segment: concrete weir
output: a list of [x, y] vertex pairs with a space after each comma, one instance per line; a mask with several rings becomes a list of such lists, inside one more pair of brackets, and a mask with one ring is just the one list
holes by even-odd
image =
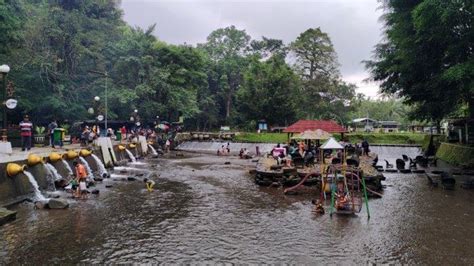
[[256, 147], [258, 147], [261, 154], [270, 152], [277, 144], [275, 143], [248, 143], [230, 142], [223, 141], [209, 142], [189, 141], [185, 141], [176, 147], [175, 149], [190, 152], [198, 152], [203, 153], [216, 154], [218, 150], [222, 148], [222, 146], [226, 147], [229, 142], [230, 154], [233, 155], [238, 155], [241, 148], [246, 148], [253, 156], [256, 152]]
[[[114, 143], [108, 138], [99, 138], [95, 145], [89, 149], [85, 149], [77, 145], [70, 145], [65, 149], [35, 148], [29, 153], [17, 151], [7, 155], [0, 155], [0, 225], [7, 222], [15, 219], [17, 213], [8, 210], [4, 208], [23, 201], [35, 201], [38, 195], [38, 190], [44, 195], [49, 194], [42, 192], [51, 190], [51, 186], [54, 181], [61, 182], [66, 185], [71, 179], [71, 169], [73, 170], [73, 162], [79, 158], [87, 163], [96, 177], [107, 177], [106, 168], [124, 164], [130, 160], [121, 147], [129, 147], [129, 145]], [[140, 143], [134, 144], [133, 154], [138, 157], [144, 157], [148, 151], [148, 145], [144, 139], [139, 139]], [[51, 174], [52, 166], [57, 172], [57, 176], [61, 176], [61, 180], [51, 180]], [[7, 174], [7, 167], [10, 163], [9, 169], [10, 175]], [[29, 176], [27, 176], [23, 170], [27, 170]], [[31, 182], [33, 177], [35, 182]], [[37, 185], [37, 189], [33, 188]]]

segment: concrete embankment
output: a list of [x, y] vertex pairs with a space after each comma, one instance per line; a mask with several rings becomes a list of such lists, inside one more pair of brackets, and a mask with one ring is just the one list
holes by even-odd
[[[56, 180], [52, 180], [50, 169], [45, 165], [48, 163], [53, 166], [57, 173], [65, 182], [69, 182], [73, 173], [73, 162], [81, 156], [87, 162], [92, 172], [99, 173], [104, 166], [121, 165], [129, 160], [126, 149], [135, 157], [142, 157], [148, 153], [146, 141], [142, 141], [136, 144], [127, 144], [113, 143], [108, 139], [103, 143], [109, 143], [93, 146], [86, 152], [78, 145], [70, 145], [63, 148], [65, 149], [39, 148], [35, 148], [28, 152], [15, 151], [10, 155], [2, 155], [0, 158], [0, 206], [8, 206], [29, 199], [33, 198], [34, 186], [26, 174], [22, 170], [12, 175], [7, 175], [7, 165], [13, 163], [19, 166], [25, 165], [27, 170], [34, 178], [40, 191], [45, 191], [51, 188]], [[27, 157], [32, 154], [42, 159], [34, 164], [28, 163]], [[99, 167], [99, 161], [103, 164]], [[52, 152], [56, 154], [51, 156]], [[96, 157], [95, 159], [90, 152]]]
[[463, 145], [448, 143], [441, 143], [436, 153], [436, 157], [452, 165], [470, 167], [474, 167], [474, 148]]

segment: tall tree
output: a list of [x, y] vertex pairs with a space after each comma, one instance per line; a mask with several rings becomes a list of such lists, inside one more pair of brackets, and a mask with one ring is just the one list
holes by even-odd
[[470, 116], [474, 118], [474, 70], [473, 45], [474, 41], [473, 18], [474, 6], [471, 0], [448, 1], [438, 0], [413, 1], [409, 0], [384, 0], [383, 4], [385, 11], [384, 20], [386, 41], [376, 46], [373, 60], [365, 62], [367, 67], [371, 72], [373, 79], [380, 82], [382, 92], [403, 96], [406, 102], [414, 106], [414, 116], [420, 119], [439, 121], [457, 109], [463, 104], [468, 104], [470, 111]]
[[276, 55], [265, 61], [261, 62], [258, 57], [253, 57], [249, 66], [244, 75], [244, 81], [238, 92], [239, 107], [243, 120], [242, 122], [247, 124], [251, 121], [256, 122], [257, 120], [264, 119], [271, 125], [282, 125], [294, 121], [296, 117], [296, 112], [297, 108], [296, 104], [299, 81], [298, 77], [286, 63], [282, 57]]
[[250, 36], [243, 30], [238, 30], [235, 26], [232, 26], [216, 30], [209, 35], [205, 44], [200, 45], [209, 55], [214, 64], [213, 73], [209, 75], [215, 78], [210, 84], [216, 86], [213, 90], [219, 95], [223, 102], [225, 122], [229, 123], [231, 119], [232, 109], [236, 91], [238, 90], [242, 80], [242, 74], [246, 64], [246, 56], [250, 39]]
[[291, 50], [296, 58], [296, 62], [295, 66], [299, 73], [302, 81], [301, 95], [303, 96], [300, 109], [301, 115], [310, 118], [328, 118], [337, 119], [342, 122], [345, 118], [346, 109], [355, 95], [355, 86], [343, 83], [340, 79], [336, 54], [329, 36], [318, 28], [313, 29], [309, 29], [299, 35], [295, 41], [290, 46]]

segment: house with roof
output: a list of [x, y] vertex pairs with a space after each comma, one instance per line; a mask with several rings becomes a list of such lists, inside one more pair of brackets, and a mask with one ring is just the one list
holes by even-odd
[[371, 119], [367, 117], [363, 118], [361, 118], [353, 119], [351, 122], [351, 129], [354, 131], [372, 132], [377, 124], [377, 120]]
[[283, 130], [284, 133], [288, 133], [288, 140], [295, 134], [302, 133], [306, 131], [314, 131], [318, 129], [325, 131], [332, 134], [339, 133], [342, 137], [347, 131], [345, 128], [334, 121], [330, 120], [300, 120], [295, 123], [289, 126]]

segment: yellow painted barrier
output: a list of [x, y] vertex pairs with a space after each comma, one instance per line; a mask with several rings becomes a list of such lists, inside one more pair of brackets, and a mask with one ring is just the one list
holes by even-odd
[[8, 176], [13, 177], [24, 171], [27, 167], [26, 165], [21, 165], [14, 163], [8, 163], [6, 168], [7, 174]]

